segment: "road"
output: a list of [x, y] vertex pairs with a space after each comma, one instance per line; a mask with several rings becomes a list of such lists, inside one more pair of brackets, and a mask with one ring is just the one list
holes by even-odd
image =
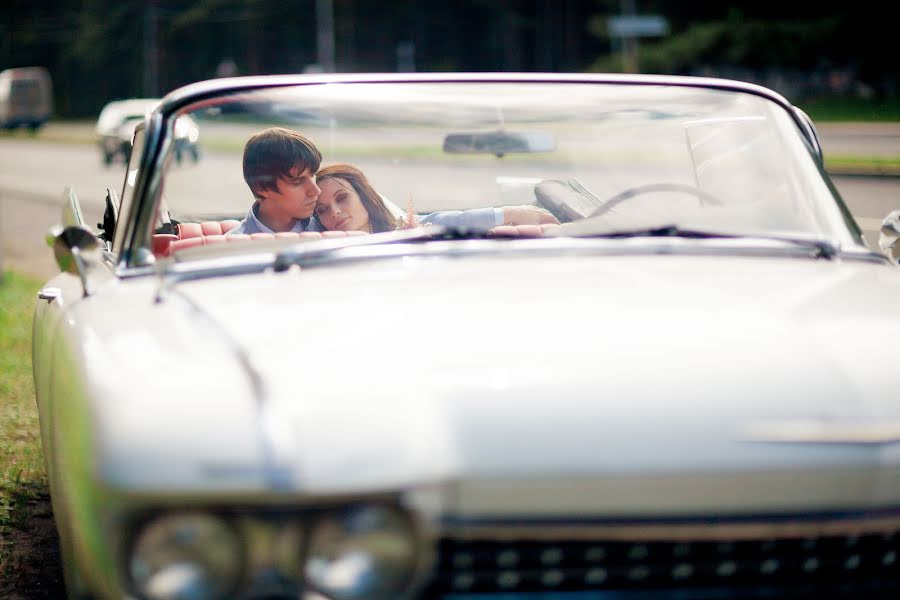
[[[54, 260], [44, 241], [46, 231], [59, 221], [64, 186], [74, 186], [88, 223], [97, 223], [101, 218], [106, 187], [121, 190], [124, 168], [121, 164], [103, 167], [97, 148], [88, 145], [51, 143], [38, 140], [0, 139], [0, 241], [2, 248], [1, 260], [5, 268], [13, 268], [45, 278], [56, 272]], [[870, 244], [877, 248], [877, 233], [882, 219], [891, 210], [900, 209], [900, 178], [834, 177], [836, 186], [864, 231]], [[827, 127], [822, 130], [823, 146], [839, 148], [842, 153], [900, 155], [900, 127], [877, 128]], [[225, 169], [229, 175], [225, 179], [230, 187], [243, 189], [238, 163]], [[220, 158], [208, 157], [211, 163], [221, 161], [236, 162], [236, 157]]]

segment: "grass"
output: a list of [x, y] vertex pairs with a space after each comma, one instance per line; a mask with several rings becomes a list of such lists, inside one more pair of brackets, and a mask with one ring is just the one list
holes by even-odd
[[832, 174], [843, 174], [850, 173], [862, 175], [900, 175], [900, 156], [875, 156], [871, 157], [843, 155], [825, 155], [826, 170]]
[[806, 100], [798, 104], [811, 118], [815, 123], [826, 122], [893, 122], [900, 121], [900, 98], [866, 99], [851, 97], [832, 97]]
[[46, 475], [41, 451], [39, 423], [34, 396], [31, 368], [31, 322], [34, 301], [41, 282], [7, 271], [0, 280], [0, 400], [0, 598], [55, 598], [63, 595], [63, 591], [55, 530], [53, 526]]
[[49, 122], [36, 133], [32, 133], [23, 128], [12, 130], [0, 130], [0, 139], [12, 139], [26, 142], [31, 141], [50, 142], [67, 144], [92, 145], [97, 144], [97, 137], [94, 131], [94, 123], [83, 121], [57, 121]]

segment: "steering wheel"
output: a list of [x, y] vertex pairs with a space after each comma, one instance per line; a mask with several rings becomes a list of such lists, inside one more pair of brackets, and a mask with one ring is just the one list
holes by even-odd
[[720, 206], [724, 203], [715, 196], [693, 185], [671, 182], [661, 182], [632, 187], [624, 190], [611, 197], [600, 207], [588, 216], [588, 218], [599, 216], [605, 214], [621, 203], [632, 198], [649, 193], [670, 191], [690, 194], [698, 198], [701, 206], [708, 205]]

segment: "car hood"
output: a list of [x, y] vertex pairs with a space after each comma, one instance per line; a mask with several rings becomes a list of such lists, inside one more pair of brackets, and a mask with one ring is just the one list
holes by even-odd
[[[431, 482], [456, 482], [460, 499], [476, 512], [588, 506], [613, 512], [652, 509], [666, 493], [668, 508], [696, 509], [698, 496], [710, 507], [809, 505], [810, 485], [823, 505], [900, 500], [900, 477], [892, 474], [900, 457], [883, 428], [900, 422], [897, 366], [900, 362], [900, 271], [880, 265], [795, 259], [637, 256], [450, 260], [406, 258], [183, 283], [176, 289], [221, 328], [239, 359], [233, 366], [256, 384], [253, 418], [234, 400], [197, 400], [227, 430], [259, 431], [253, 442], [265, 448], [249, 453], [268, 468], [268, 481], [292, 490], [322, 494], [371, 491]], [[741, 472], [756, 483], [733, 485]], [[242, 418], [228, 419], [234, 401]]]

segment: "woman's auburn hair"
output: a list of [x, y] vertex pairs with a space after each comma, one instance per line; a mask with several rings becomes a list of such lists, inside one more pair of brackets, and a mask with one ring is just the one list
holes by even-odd
[[360, 169], [348, 163], [337, 163], [320, 169], [316, 174], [317, 181], [337, 178], [347, 181], [358, 195], [369, 216], [369, 223], [374, 233], [378, 233], [398, 229], [398, 222], [403, 222], [393, 216], [378, 193], [374, 189], [368, 179]]

